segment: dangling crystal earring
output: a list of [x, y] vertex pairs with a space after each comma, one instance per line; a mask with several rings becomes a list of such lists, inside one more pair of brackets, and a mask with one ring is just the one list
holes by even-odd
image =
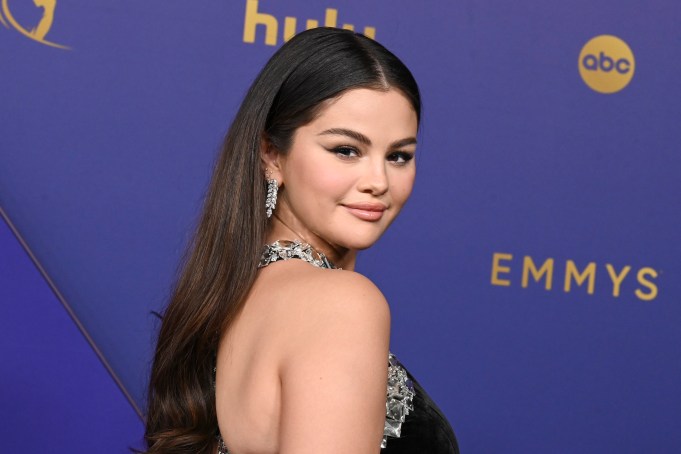
[[267, 193], [265, 205], [267, 218], [270, 218], [276, 206], [278, 187], [277, 180], [269, 178], [271, 172], [268, 168], [266, 172], [267, 186]]

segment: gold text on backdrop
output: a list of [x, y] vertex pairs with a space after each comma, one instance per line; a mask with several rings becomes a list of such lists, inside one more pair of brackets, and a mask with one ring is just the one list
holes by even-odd
[[[277, 38], [279, 26], [279, 22], [275, 16], [265, 13], [259, 11], [259, 4], [258, 0], [246, 0], [246, 6], [243, 37], [244, 43], [254, 43], [255, 39], [257, 26], [261, 25], [265, 27], [265, 44], [272, 46], [277, 45]], [[298, 18], [287, 16], [284, 19], [283, 40], [287, 41], [297, 33], [297, 24]], [[331, 27], [337, 27], [338, 10], [333, 8], [326, 8], [325, 15], [324, 26]], [[375, 27], [365, 26], [363, 34], [368, 37], [375, 39], [376, 31]], [[319, 27], [319, 21], [314, 19], [308, 19], [306, 22], [306, 29]], [[345, 29], [354, 30], [354, 25], [350, 24], [343, 24], [341, 28]]]
[[[573, 288], [573, 281], [576, 286], [582, 286], [586, 281], [587, 293], [592, 295], [595, 290], [597, 266], [595, 262], [590, 262], [580, 271], [573, 260], [566, 260], [564, 269], [563, 290], [568, 294]], [[531, 274], [533, 281], [539, 283], [543, 278], [545, 290], [552, 290], [555, 260], [551, 258], [546, 259], [539, 267], [532, 257], [527, 255], [523, 257], [521, 287], [528, 288]], [[492, 255], [491, 284], [497, 286], [511, 286], [511, 280], [507, 277], [511, 272], [511, 266], [513, 258], [513, 254], [497, 252]], [[655, 269], [648, 267], [642, 267], [636, 274], [636, 279], [640, 287], [634, 291], [635, 296], [641, 300], [648, 301], [655, 299], [658, 294], [658, 287], [651, 279], [658, 278], [658, 273]], [[619, 297], [622, 283], [629, 274], [632, 266], [626, 265], [618, 271], [612, 264], [608, 263], [604, 267], [610, 279], [607, 285], [612, 286], [612, 297]]]
[[609, 35], [599, 35], [589, 40], [583, 47], [580, 53], [578, 61], [579, 72], [585, 84], [595, 91], [604, 94], [610, 94], [620, 91], [630, 83], [635, 71], [635, 59], [632, 51], [625, 41], [615, 36]]

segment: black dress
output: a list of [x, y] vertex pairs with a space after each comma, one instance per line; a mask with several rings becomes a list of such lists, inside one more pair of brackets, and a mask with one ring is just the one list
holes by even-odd
[[[388, 375], [386, 401], [386, 416], [383, 439], [381, 445], [380, 454], [459, 454], [458, 444], [451, 426], [442, 412], [412, 375], [397, 359], [393, 353], [388, 354]], [[310, 245], [296, 241], [278, 241], [265, 246], [259, 266], [263, 267], [275, 261], [298, 258], [320, 268], [335, 268], [323, 254], [313, 249]], [[224, 442], [218, 435], [219, 445], [218, 454], [229, 454]]]
[[[387, 433], [388, 429], [384, 430], [384, 444], [380, 452], [386, 454], [426, 453], [431, 454], [459, 454], [459, 449], [455, 435], [447, 419], [440, 409], [406, 368], [397, 361], [392, 354], [392, 359], [406, 374], [408, 382], [412, 385], [413, 392], [412, 405], [410, 411], [404, 415], [399, 434], [395, 436]], [[391, 399], [389, 385], [387, 400], [387, 405], [386, 427], [389, 419], [388, 413]]]

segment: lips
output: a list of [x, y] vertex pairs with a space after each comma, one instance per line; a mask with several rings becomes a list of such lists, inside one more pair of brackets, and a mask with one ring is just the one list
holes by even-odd
[[345, 204], [344, 207], [354, 216], [362, 220], [375, 222], [381, 219], [384, 212], [387, 208], [385, 205], [377, 203], [372, 203], [365, 202], [361, 203]]

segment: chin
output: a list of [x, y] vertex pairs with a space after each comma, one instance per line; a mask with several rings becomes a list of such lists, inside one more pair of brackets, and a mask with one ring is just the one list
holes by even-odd
[[349, 246], [348, 249], [354, 250], [358, 251], [367, 249], [371, 247], [377, 241], [371, 241], [373, 242], [359, 243], [355, 242], [355, 243]]
[[348, 238], [343, 242], [345, 248], [353, 250], [364, 250], [374, 245], [379, 239], [383, 232], [379, 235], [375, 234], [367, 235], [369, 234], [358, 234], [354, 235], [350, 238]]

